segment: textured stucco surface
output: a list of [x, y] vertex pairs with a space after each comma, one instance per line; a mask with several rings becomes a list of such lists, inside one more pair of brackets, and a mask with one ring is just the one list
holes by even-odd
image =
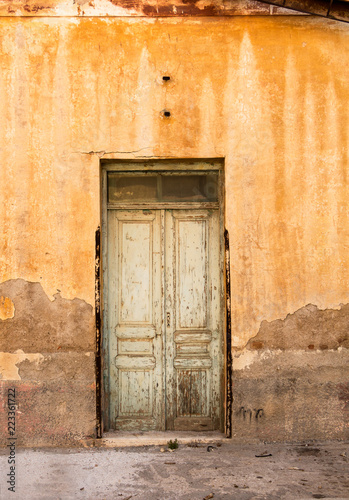
[[[77, 445], [84, 439], [95, 436], [96, 421], [95, 416], [95, 383], [91, 376], [93, 372], [93, 367], [89, 374], [90, 378], [78, 379], [54, 379], [43, 382], [30, 380], [12, 381], [0, 381], [1, 392], [7, 397], [7, 388], [15, 388], [17, 401], [16, 420], [16, 428], [17, 446], [56, 446], [69, 444]], [[6, 446], [8, 433], [7, 428], [7, 408], [1, 407], [0, 412], [0, 430], [2, 438], [1, 446]], [[72, 360], [65, 359], [69, 364]], [[79, 360], [85, 363], [87, 360]]]
[[265, 350], [259, 353], [253, 352], [250, 357], [247, 352], [235, 356], [233, 361], [234, 373], [233, 392], [234, 396], [233, 411], [233, 438], [241, 442], [241, 435], [246, 439], [254, 439], [270, 441], [281, 440], [286, 441], [323, 438], [332, 439], [349, 439], [349, 354], [347, 349], [341, 348], [337, 351], [314, 351], [306, 353], [302, 350], [286, 351]]
[[[237, 18], [227, 19], [37, 19], [1, 18], [1, 79], [0, 84], [2, 121], [0, 125], [2, 185], [0, 270], [3, 281], [20, 278], [39, 283], [50, 298], [60, 290], [62, 297], [94, 303], [94, 233], [100, 221], [99, 157], [225, 157], [226, 181], [226, 225], [230, 233], [233, 321], [232, 329], [235, 346], [241, 347], [258, 332], [261, 322], [283, 318], [310, 303], [321, 309], [336, 308], [347, 302], [349, 274], [348, 257], [348, 94], [348, 66], [342, 63], [348, 56], [348, 27], [343, 24], [311, 18]], [[165, 107], [172, 112], [168, 121], [160, 114]], [[164, 85], [162, 74], [171, 75], [171, 81]]]
[[[30, 423], [34, 399], [43, 415], [56, 419], [57, 441], [67, 435], [92, 434], [94, 413], [94, 280], [95, 232], [100, 223], [100, 158], [225, 158], [225, 222], [230, 238], [232, 307], [232, 331], [235, 362], [239, 357], [243, 369], [234, 371], [234, 425], [241, 436], [254, 437], [261, 431], [246, 431], [240, 410], [265, 409], [259, 423], [269, 418], [260, 435], [264, 439], [295, 439], [315, 432], [320, 440], [329, 430], [317, 423], [333, 420], [333, 438], [343, 436], [348, 428], [347, 373], [342, 361], [347, 351], [349, 260], [348, 160], [349, 142], [349, 71], [348, 26], [319, 18], [281, 17], [161, 18], [0, 18], [0, 172], [0, 209], [0, 335], [7, 383], [25, 384], [26, 417]], [[61, 380], [60, 404], [71, 406], [75, 396], [85, 410], [83, 423], [69, 413], [53, 412], [56, 380]], [[277, 365], [284, 351], [299, 361], [292, 370], [285, 359]], [[77, 355], [88, 372], [80, 381]], [[327, 359], [328, 369], [315, 366], [319, 359]], [[168, 120], [160, 113], [166, 108], [172, 112]], [[258, 377], [249, 367], [259, 365]], [[171, 81], [163, 83], [162, 75], [170, 75]], [[42, 435], [50, 436], [47, 424]], [[300, 409], [308, 397], [307, 410]]]

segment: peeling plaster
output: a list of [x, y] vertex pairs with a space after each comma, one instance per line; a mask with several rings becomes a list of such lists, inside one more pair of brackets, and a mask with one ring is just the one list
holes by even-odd
[[0, 299], [0, 320], [4, 320], [9, 319], [14, 317], [15, 311], [15, 307], [13, 302], [9, 297], [5, 297], [1, 296]]
[[233, 355], [233, 370], [235, 371], [239, 370], [243, 370], [252, 366], [256, 362], [262, 360], [266, 360], [282, 352], [281, 350], [273, 351], [267, 350], [269, 351], [263, 351], [262, 353], [257, 351], [246, 351]]
[[2, 352], [14, 351], [22, 348], [25, 352], [29, 352], [86, 351], [93, 351], [95, 346], [95, 330], [93, 308], [83, 300], [77, 299], [71, 300], [63, 299], [60, 294], [56, 294], [53, 301], [46, 295], [40, 283], [27, 282], [21, 279], [7, 281], [0, 284], [0, 296], [7, 297], [13, 302], [16, 313], [5, 321], [0, 321], [0, 348]]
[[238, 370], [243, 370], [250, 367], [258, 358], [259, 360], [260, 354], [256, 351], [246, 351], [237, 354], [233, 354], [233, 370], [234, 372]]
[[[4, 245], [0, 260], [2, 280], [21, 278], [40, 283], [51, 301], [57, 287], [65, 299], [79, 298], [94, 305], [94, 231], [99, 222], [100, 202], [99, 157], [150, 155], [154, 157], [181, 157], [196, 158], [202, 155], [225, 157], [226, 225], [231, 234], [232, 269], [232, 329], [235, 345], [242, 348], [259, 329], [261, 320], [275, 320], [310, 302], [324, 309], [348, 300], [349, 255], [345, 240], [348, 229], [347, 204], [348, 195], [347, 162], [348, 139], [341, 124], [347, 122], [348, 68], [342, 63], [343, 55], [333, 49], [346, 43], [347, 25], [332, 24], [319, 18], [219, 18], [213, 19], [74, 19], [27, 20], [2, 18], [1, 31], [4, 43], [2, 98], [4, 105], [1, 131], [4, 147], [2, 152], [3, 186], [2, 228]], [[34, 7], [54, 5], [48, 0], [18, 1], [10, 5]], [[159, 118], [159, 110], [171, 105], [171, 125]], [[159, 86], [159, 77], [171, 73], [171, 86]], [[142, 65], [150, 71], [139, 75], [144, 47], [148, 54]], [[18, 118], [9, 112], [21, 101]], [[148, 135], [145, 123], [150, 123], [152, 133]], [[207, 45], [214, 57], [207, 59]], [[70, 1], [71, 8], [77, 9], [78, 4]], [[139, 131], [146, 133], [139, 143]]]
[[300, 308], [293, 313], [288, 314], [284, 319], [277, 319], [269, 322], [265, 320], [261, 322], [259, 330], [255, 336], [251, 337], [242, 349], [245, 348], [258, 351], [264, 349], [294, 350], [299, 349], [321, 351], [333, 349], [337, 349], [342, 347], [349, 348], [349, 334], [348, 330], [349, 312], [349, 304], [340, 304], [338, 307], [329, 309], [321, 309], [312, 304], [308, 304]]
[[26, 353], [20, 349], [19, 349], [13, 353], [9, 353], [3, 352], [0, 353], [0, 374], [2, 380], [21, 380], [19, 373], [19, 367], [16, 365], [28, 359], [31, 363], [35, 363], [36, 368], [42, 361], [43, 363], [44, 357], [41, 353], [34, 353], [30, 354]]

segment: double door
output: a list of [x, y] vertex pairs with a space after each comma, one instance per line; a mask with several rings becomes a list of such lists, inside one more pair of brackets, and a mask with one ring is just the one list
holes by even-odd
[[108, 238], [107, 315], [107, 330], [109, 338], [108, 370], [109, 384], [109, 420], [111, 429], [134, 430], [208, 430], [221, 429], [222, 425], [222, 293], [220, 262], [219, 209], [162, 209], [128, 210], [110, 209], [107, 213]]

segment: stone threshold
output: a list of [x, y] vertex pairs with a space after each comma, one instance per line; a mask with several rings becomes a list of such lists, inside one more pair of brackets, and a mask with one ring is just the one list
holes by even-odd
[[103, 437], [94, 441], [94, 445], [97, 447], [109, 448], [130, 447], [153, 446], [167, 446], [168, 442], [177, 439], [178, 443], [187, 445], [192, 444], [193, 446], [203, 444], [214, 444], [228, 442], [232, 441], [223, 434], [223, 433], [215, 431], [206, 432], [176, 431], [169, 431], [161, 432], [157, 431], [139, 432], [114, 431], [112, 432], [106, 432]]

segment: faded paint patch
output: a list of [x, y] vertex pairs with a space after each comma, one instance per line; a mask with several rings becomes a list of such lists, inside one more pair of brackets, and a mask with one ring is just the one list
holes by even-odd
[[234, 372], [238, 370], [243, 370], [250, 367], [259, 357], [259, 353], [247, 350], [244, 351], [238, 354], [233, 354], [233, 368]]
[[12, 353], [0, 352], [0, 374], [2, 380], [21, 380], [19, 373], [19, 369], [18, 364], [26, 360], [27, 360], [31, 363], [35, 363], [36, 368], [44, 359], [44, 357], [41, 353], [30, 354], [26, 353], [20, 349]]
[[93, 308], [85, 302], [79, 299], [67, 300], [56, 294], [52, 302], [48, 297], [40, 284], [20, 280], [10, 280], [0, 285], [0, 294], [12, 301], [16, 310], [16, 314], [5, 321], [0, 322], [0, 350], [7, 352], [22, 349], [26, 352], [51, 352], [72, 350], [77, 351], [95, 351], [95, 336]]
[[40, 365], [34, 364], [28, 360], [24, 360], [18, 365], [19, 371], [19, 376], [21, 380], [25, 380], [41, 382], [54, 381], [61, 381], [68, 380], [81, 381], [92, 384], [95, 380], [94, 371], [94, 358], [93, 353], [60, 352], [58, 353], [42, 353], [43, 358], [40, 363]]
[[329, 378], [335, 379], [339, 384], [341, 380], [346, 379], [345, 373], [348, 373], [349, 361], [349, 350], [340, 348], [337, 350], [331, 350], [323, 351], [319, 350], [313, 351], [296, 350], [292, 351], [277, 350], [255, 351], [245, 351], [233, 354], [233, 358], [234, 378], [260, 378], [277, 377], [286, 373], [290, 376], [297, 377], [300, 371], [308, 370], [310, 373], [320, 369], [319, 373], [324, 379]]
[[256, 351], [244, 350], [243, 352], [233, 355], [233, 368], [234, 372], [236, 371], [243, 370], [252, 366], [255, 362], [265, 360], [272, 357], [276, 355], [282, 351], [264, 351], [260, 353]]
[[1, 296], [0, 299], [0, 320], [6, 320], [14, 317], [15, 309], [14, 303], [12, 301], [9, 297], [5, 297]]
[[284, 320], [280, 319], [270, 322], [266, 321], [262, 321], [258, 334], [247, 342], [246, 348], [257, 351], [263, 349], [298, 350], [296, 349], [315, 350], [320, 350], [337, 349], [341, 347], [349, 348], [349, 333], [348, 329], [349, 317], [349, 304], [342, 305], [338, 309], [330, 309], [322, 310], [311, 304], [308, 305], [287, 316]]

